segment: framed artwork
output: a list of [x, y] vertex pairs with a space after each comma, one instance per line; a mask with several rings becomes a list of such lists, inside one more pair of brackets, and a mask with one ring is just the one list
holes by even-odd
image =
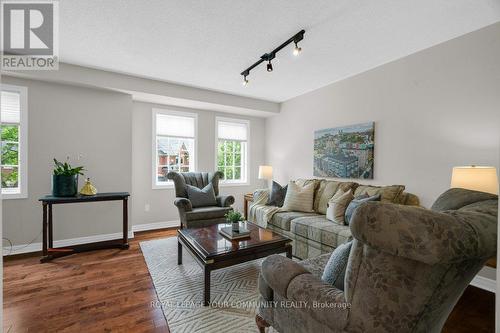
[[374, 122], [360, 124], [319, 130], [314, 132], [314, 176], [321, 177], [350, 178], [367, 179], [373, 179], [374, 155]]

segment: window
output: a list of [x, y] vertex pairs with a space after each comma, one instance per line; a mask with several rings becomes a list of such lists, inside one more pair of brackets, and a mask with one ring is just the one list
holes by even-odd
[[217, 144], [217, 169], [224, 173], [224, 183], [247, 183], [248, 149], [249, 126], [249, 122], [244, 120], [221, 118], [216, 118]]
[[1, 119], [1, 185], [3, 198], [7, 199], [12, 198], [27, 198], [27, 88], [8, 85], [2, 85], [0, 99]]
[[166, 174], [170, 171], [185, 172], [191, 172], [195, 170], [195, 163], [197, 120], [197, 115], [195, 114], [154, 109], [153, 112], [153, 128], [155, 129], [153, 140], [153, 188], [159, 188], [172, 185], [171, 181], [166, 178]]

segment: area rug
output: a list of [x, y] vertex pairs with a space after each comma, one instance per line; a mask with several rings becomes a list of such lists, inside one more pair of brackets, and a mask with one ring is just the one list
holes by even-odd
[[183, 249], [183, 265], [177, 265], [177, 237], [141, 242], [140, 245], [159, 299], [158, 303], [150, 306], [161, 306], [167, 320], [170, 329], [172, 333], [211, 332], [221, 333], [226, 332], [258, 332], [255, 322], [256, 304], [258, 297], [257, 280], [262, 260], [257, 260], [211, 272], [211, 305], [206, 307], [202, 306], [203, 298], [203, 271], [187, 251]]

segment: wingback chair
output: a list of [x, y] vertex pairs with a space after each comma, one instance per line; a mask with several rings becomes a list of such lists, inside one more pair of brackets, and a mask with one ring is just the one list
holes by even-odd
[[[224, 176], [221, 172], [210, 173], [204, 172], [189, 172], [185, 173], [171, 172], [167, 172], [167, 178], [173, 180], [175, 189], [176, 197], [174, 204], [178, 209], [181, 223], [181, 228], [186, 228], [201, 227], [225, 222], [225, 214], [230, 210], [232, 210], [231, 206], [234, 202], [234, 197], [230, 195], [228, 196], [219, 196], [218, 180]], [[212, 182], [217, 201], [217, 206], [199, 207], [193, 207], [193, 206], [187, 195], [186, 185], [191, 185], [201, 189], [209, 184]]]
[[282, 333], [295, 332], [440, 332], [447, 318], [463, 292], [488, 259], [496, 254], [498, 196], [485, 193], [461, 189], [451, 189], [441, 195], [430, 210], [416, 207], [370, 202], [363, 204], [356, 210], [351, 223], [353, 241], [345, 277], [345, 290], [340, 290], [322, 281], [320, 277], [329, 258], [329, 253], [299, 263], [278, 255], [269, 256], [263, 263], [258, 285], [262, 301], [270, 306], [259, 306], [256, 322], [262, 333], [269, 324]]

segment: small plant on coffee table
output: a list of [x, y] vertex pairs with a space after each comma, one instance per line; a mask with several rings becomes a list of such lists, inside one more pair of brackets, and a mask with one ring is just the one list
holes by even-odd
[[232, 223], [232, 230], [235, 231], [239, 231], [239, 222], [244, 220], [243, 217], [243, 216], [240, 212], [233, 210], [225, 214], [226, 220]]

